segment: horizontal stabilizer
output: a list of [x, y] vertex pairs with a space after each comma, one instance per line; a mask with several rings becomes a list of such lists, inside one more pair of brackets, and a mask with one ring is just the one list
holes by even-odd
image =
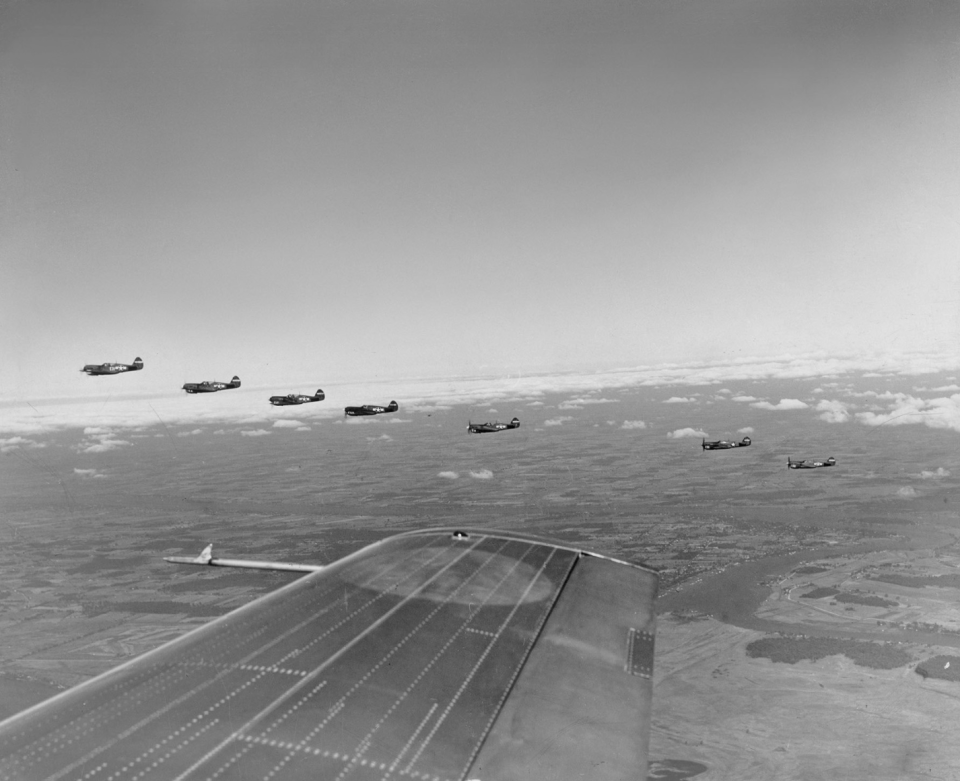
[[315, 565], [247, 560], [239, 560], [216, 558], [212, 557], [212, 543], [204, 548], [200, 555], [194, 558], [178, 556], [165, 557], [164, 560], [170, 563], [242, 568], [273, 571], [308, 572], [313, 572], [323, 569], [323, 565]]

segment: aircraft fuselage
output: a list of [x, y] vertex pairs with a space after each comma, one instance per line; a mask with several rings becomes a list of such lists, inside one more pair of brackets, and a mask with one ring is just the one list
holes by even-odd
[[351, 406], [345, 407], [344, 411], [346, 416], [367, 416], [388, 413], [397, 411], [399, 407], [395, 401], [393, 401], [385, 407], [378, 405], [371, 405]]
[[106, 376], [133, 371], [138, 371], [143, 369], [143, 363], [140, 358], [136, 358], [133, 364], [109, 363], [86, 365], [80, 370], [90, 376]]

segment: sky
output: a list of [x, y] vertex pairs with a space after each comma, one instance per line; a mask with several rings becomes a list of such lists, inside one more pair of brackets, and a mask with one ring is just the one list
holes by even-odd
[[[562, 377], [665, 366], [786, 365], [801, 356], [908, 371], [917, 359], [951, 371], [960, 355], [960, 46], [960, 4], [928, 0], [906, 4], [847, 0], [480, 0], [348, 0], [35, 0], [0, 4], [0, 402], [12, 436], [27, 402], [118, 394], [177, 394], [182, 382], [241, 377], [245, 387], [299, 393], [344, 384], [384, 392], [355, 402], [385, 403], [409, 383], [432, 378], [494, 377], [508, 386], [532, 375]], [[138, 355], [147, 368], [136, 375], [90, 379], [77, 371], [86, 363], [131, 362]]]

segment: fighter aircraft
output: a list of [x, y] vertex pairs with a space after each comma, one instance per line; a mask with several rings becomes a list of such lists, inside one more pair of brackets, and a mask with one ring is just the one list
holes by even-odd
[[518, 418], [514, 417], [509, 423], [502, 423], [498, 421], [491, 423], [490, 422], [477, 424], [469, 422], [467, 429], [469, 433], [488, 433], [497, 432], [509, 429], [519, 428], [520, 422]]
[[367, 416], [393, 412], [397, 411], [399, 408], [396, 401], [391, 401], [387, 407], [375, 405], [349, 406], [345, 407], [345, 416]]
[[182, 386], [183, 390], [190, 394], [215, 392], [227, 389], [240, 388], [241, 382], [238, 376], [234, 376], [230, 383], [226, 383], [218, 381], [205, 381], [198, 383], [187, 383]]
[[196, 559], [173, 557], [169, 561], [303, 573], [300, 578], [183, 636], [0, 723], [0, 777], [12, 779], [175, 779], [182, 780], [268, 778], [277, 781], [344, 778], [381, 779], [592, 779], [646, 779], [651, 705], [657, 573], [654, 569], [515, 533], [435, 529], [405, 533], [377, 542], [327, 566], [218, 559], [209, 547]]
[[322, 389], [318, 389], [315, 395], [289, 394], [285, 396], [273, 396], [269, 398], [270, 403], [275, 406], [298, 405], [306, 403], [322, 401], [326, 397]]
[[816, 460], [806, 461], [808, 460], [793, 461], [788, 455], [788, 468], [793, 469], [809, 469], [823, 467], [830, 467], [836, 465], [836, 458], [830, 457], [824, 460]]
[[751, 438], [745, 436], [739, 443], [731, 441], [723, 440], [711, 441], [709, 442], [704, 439], [702, 442], [702, 450], [719, 450], [751, 446], [752, 442]]
[[143, 369], [143, 362], [141, 358], [137, 357], [132, 364], [109, 363], [85, 365], [81, 370], [89, 376], [112, 375], [132, 371], [138, 371]]

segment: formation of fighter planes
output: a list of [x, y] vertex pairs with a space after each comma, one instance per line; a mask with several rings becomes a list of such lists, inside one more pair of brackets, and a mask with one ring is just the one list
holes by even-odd
[[[701, 444], [702, 450], [724, 450], [745, 447], [749, 447], [752, 443], [751, 437], [746, 436], [739, 442], [725, 440], [707, 441], [703, 438]], [[836, 459], [832, 457], [825, 459], [804, 460], [794, 461], [789, 455], [787, 466], [791, 469], [810, 469], [824, 467], [830, 467], [836, 465]]]
[[[109, 363], [85, 365], [82, 370], [89, 376], [114, 375], [131, 371], [143, 370], [143, 360], [138, 356], [132, 364]], [[229, 383], [218, 381], [204, 381], [197, 383], [185, 383], [181, 389], [189, 394], [209, 393], [238, 388], [242, 385], [240, 379], [236, 374]], [[282, 396], [269, 396], [269, 403], [276, 406], [298, 405], [322, 401], [326, 398], [323, 390], [318, 388], [314, 395], [292, 393]], [[396, 412], [399, 408], [398, 403], [393, 399], [387, 406], [368, 404], [344, 407], [345, 416], [369, 416]], [[499, 421], [479, 423], [468, 422], [467, 431], [472, 434], [491, 433], [520, 428], [520, 420], [515, 416], [508, 424]], [[741, 441], [723, 440], [708, 441], [703, 437], [700, 448], [705, 451], [722, 450], [749, 447], [752, 443], [750, 436], [744, 436]], [[809, 469], [835, 466], [837, 460], [833, 458], [795, 461], [788, 456], [788, 469]]]
[[[113, 375], [125, 372], [142, 370], [144, 365], [141, 358], [137, 357], [132, 364], [106, 363], [85, 365], [82, 370], [89, 376]], [[181, 387], [187, 394], [210, 393], [241, 387], [241, 379], [235, 375], [230, 382], [215, 381], [205, 381], [193, 383], [186, 383]], [[318, 388], [314, 395], [292, 393], [282, 396], [269, 396], [269, 403], [276, 406], [298, 405], [322, 401], [326, 398], [324, 391]], [[347, 406], [344, 410], [345, 416], [368, 416], [396, 412], [400, 407], [395, 400], [385, 406], [368, 404], [357, 406]], [[514, 417], [515, 424], [504, 424], [504, 428], [516, 428], [520, 422]]]

